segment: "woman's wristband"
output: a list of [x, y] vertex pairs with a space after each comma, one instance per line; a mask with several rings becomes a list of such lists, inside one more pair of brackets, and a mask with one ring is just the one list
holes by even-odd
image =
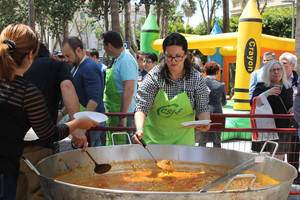
[[265, 91], [264, 93], [267, 98], [269, 95], [268, 91]]

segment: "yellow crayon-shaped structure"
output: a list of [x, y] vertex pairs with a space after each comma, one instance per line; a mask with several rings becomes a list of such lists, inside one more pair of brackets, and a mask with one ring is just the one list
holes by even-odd
[[260, 60], [261, 39], [262, 29], [262, 19], [254, 0], [249, 0], [239, 20], [238, 35], [237, 47], [236, 64], [235, 84], [234, 93], [234, 110], [250, 110], [249, 89], [249, 85], [251, 74], [254, 70], [259, 68]]

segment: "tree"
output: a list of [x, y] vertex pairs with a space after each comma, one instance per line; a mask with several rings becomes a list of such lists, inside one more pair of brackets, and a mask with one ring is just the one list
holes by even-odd
[[[281, 37], [290, 38], [291, 36], [292, 25], [290, 21], [291, 21], [292, 15], [292, 8], [267, 8], [262, 15], [262, 33], [274, 36]], [[240, 18], [236, 17], [230, 19], [230, 32], [237, 32], [238, 30], [239, 19]]]
[[191, 16], [192, 17], [195, 13], [196, 9], [196, 4], [194, 0], [185, 0], [181, 5], [182, 10], [183, 8], [184, 13], [187, 18], [187, 24], [189, 24], [189, 20]]
[[131, 23], [131, 19], [130, 17], [131, 13], [131, 9], [130, 0], [124, 0], [124, 6], [125, 10], [124, 14], [125, 22], [125, 40], [130, 42], [130, 47], [134, 50], [132, 51], [137, 52], [137, 47], [134, 41], [132, 36]]
[[29, 16], [28, 1], [29, 0], [0, 0], [0, 30], [1, 30], [11, 23], [21, 23], [28, 24], [29, 20], [29, 18], [23, 16]]
[[28, 0], [29, 14], [29, 24], [34, 30], [35, 28], [35, 11], [34, 0]]
[[229, 18], [229, 0], [224, 0], [222, 1], [223, 5], [223, 33], [229, 32], [229, 28], [230, 26], [229, 21], [230, 23]]
[[156, 20], [158, 25], [159, 27], [160, 25], [160, 20], [161, 14], [162, 2], [165, 0], [156, 0], [156, 12], [157, 16], [156, 14], [157, 18]]
[[119, 16], [119, 5], [118, 0], [111, 0], [111, 16], [112, 30], [117, 32], [121, 34], [122, 34], [121, 32]]
[[262, 32], [265, 34], [273, 35], [274, 36], [291, 38], [291, 34], [292, 28], [291, 24], [292, 14], [292, 8], [267, 8], [262, 15], [263, 26], [262, 27]]
[[177, 6], [179, 1], [177, 0], [172, 0], [166, 1], [167, 0], [163, 1], [162, 7], [163, 9], [161, 21], [162, 21], [161, 26], [161, 37], [163, 38], [167, 36], [168, 32], [169, 20], [170, 22], [173, 20], [169, 19], [171, 20], [168, 19], [171, 18], [173, 13], [175, 13], [176, 7]]
[[110, 8], [110, 1], [96, 0], [90, 0], [86, 3], [85, 10], [85, 11], [88, 15], [90, 17], [96, 18], [97, 20], [104, 19], [105, 32], [109, 30], [109, 21], [108, 16]]
[[[199, 4], [203, 19], [207, 34], [209, 34], [211, 30], [212, 26], [212, 22], [214, 17], [215, 17], [215, 13], [216, 9], [220, 6], [221, 2], [221, 0], [212, 0], [212, 4], [210, 6], [209, 0], [198, 0]], [[207, 13], [207, 16], [205, 16], [205, 13]]]

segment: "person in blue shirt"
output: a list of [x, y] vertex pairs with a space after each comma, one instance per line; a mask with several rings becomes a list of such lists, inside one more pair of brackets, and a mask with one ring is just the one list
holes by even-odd
[[89, 57], [93, 59], [98, 65], [101, 71], [101, 74], [104, 79], [104, 73], [106, 69], [105, 67], [104, 69], [104, 64], [100, 61], [99, 57], [99, 53], [95, 48], [91, 48], [93, 49], [90, 49], [89, 53]]
[[[135, 100], [137, 88], [138, 70], [138, 65], [135, 58], [123, 47], [123, 42], [121, 37], [119, 33], [112, 31], [107, 31], [102, 34], [103, 46], [107, 54], [115, 58], [112, 68], [106, 70], [106, 79], [104, 95], [104, 101], [107, 112], [114, 112], [133, 113], [135, 108]], [[127, 119], [123, 117], [118, 118], [112, 117], [106, 122], [110, 126], [114, 126], [125, 127], [126, 125], [130, 127], [134, 127], [134, 122], [133, 117], [127, 117]], [[123, 144], [127, 143], [126, 137], [121, 136], [114, 139], [114, 144]], [[106, 135], [110, 138], [111, 137], [110, 133]], [[133, 132], [129, 132], [129, 134], [133, 135]], [[109, 138], [108, 142], [112, 142]]]
[[[87, 57], [83, 49], [83, 45], [81, 40], [77, 37], [71, 36], [72, 37], [65, 38], [62, 44], [62, 51], [66, 61], [69, 65], [73, 67], [71, 72], [73, 76], [73, 81], [79, 100], [80, 104], [84, 107], [84, 110], [89, 111], [94, 111], [104, 113], [105, 111], [103, 100], [104, 82], [100, 69], [96, 62], [92, 59]], [[105, 131], [91, 131], [91, 139], [92, 143], [91, 146], [96, 146], [105, 145], [106, 141], [106, 135]], [[101, 123], [100, 126], [106, 125], [105, 123]]]

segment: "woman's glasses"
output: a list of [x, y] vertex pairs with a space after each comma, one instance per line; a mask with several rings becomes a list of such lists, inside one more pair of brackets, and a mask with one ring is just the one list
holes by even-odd
[[284, 69], [280, 68], [273, 68], [269, 70], [271, 71], [269, 72], [274, 72], [272, 73], [279, 72], [280, 72]]
[[166, 60], [169, 62], [171, 62], [173, 59], [177, 62], [181, 62], [183, 60], [184, 56], [185, 55], [181, 56], [174, 56], [176, 57], [165, 55]]

